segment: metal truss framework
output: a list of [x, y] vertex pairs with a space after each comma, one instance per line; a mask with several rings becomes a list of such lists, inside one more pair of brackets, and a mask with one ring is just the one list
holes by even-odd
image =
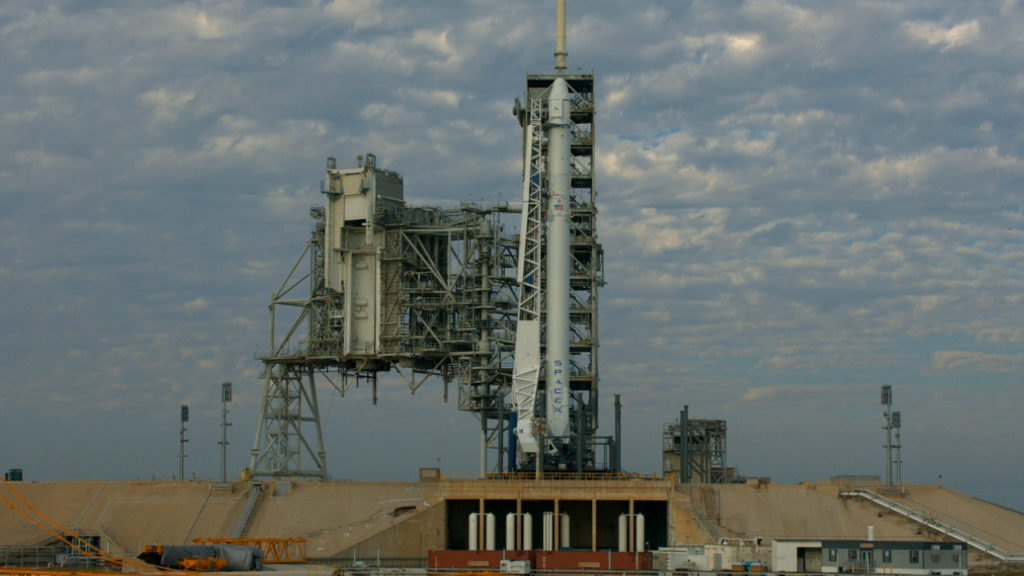
[[[519, 235], [504, 232], [505, 215], [520, 212], [516, 206], [464, 204], [456, 209], [411, 207], [395, 202], [378, 204], [370, 221], [341, 238], [338, 245], [330, 243], [324, 207], [310, 209], [315, 226], [303, 252], [270, 300], [270, 348], [260, 359], [264, 363], [264, 390], [249, 469], [253, 476], [328, 478], [316, 387], [325, 381], [343, 397], [352, 385], [371, 384], [376, 404], [379, 372], [397, 371], [413, 394], [429, 380], [440, 381], [447, 402], [452, 381], [458, 384], [458, 409], [475, 413], [481, 423], [481, 474], [505, 471], [505, 433], [509, 422], [516, 324], [521, 311], [517, 268], [521, 247]], [[594, 134], [593, 75], [567, 76], [572, 93], [572, 159], [570, 315], [571, 388], [582, 409], [584, 444], [593, 455], [597, 425], [597, 288], [603, 284], [602, 250], [597, 241], [593, 154]], [[360, 350], [345, 349], [346, 324], [354, 322], [351, 312], [346, 317], [346, 288], [329, 287], [324, 258], [333, 251], [353, 254], [372, 251], [379, 270], [376, 345]], [[530, 75], [527, 80], [527, 99], [530, 104], [552, 83], [554, 75]], [[523, 255], [543, 270], [539, 223]], [[370, 251], [361, 242], [375, 233], [381, 238]], [[532, 291], [538, 316], [543, 308], [537, 288]], [[368, 163], [364, 170], [398, 176]], [[543, 158], [543, 138], [536, 138], [536, 148]], [[524, 163], [534, 155], [524, 149]]]
[[[726, 420], [687, 419], [685, 426], [686, 445], [684, 451], [680, 443], [682, 435], [679, 422], [667, 423], [663, 429], [664, 472], [679, 472], [680, 483], [725, 483], [729, 481], [726, 457]], [[681, 458], [685, 460], [683, 467], [676, 467], [675, 463], [679, 462]]]
[[[344, 327], [344, 293], [326, 288], [324, 266], [324, 210], [316, 208], [310, 212], [317, 223], [306, 248], [270, 301], [270, 351], [259, 359], [264, 363], [264, 392], [250, 466], [253, 476], [328, 478], [316, 391], [316, 381], [326, 382], [343, 396], [353, 385], [370, 384], [376, 404], [379, 372], [395, 369], [413, 394], [432, 376], [442, 380], [447, 401], [449, 383], [460, 382], [459, 409], [494, 414], [509, 385], [515, 313], [515, 238], [502, 235], [498, 216], [510, 208], [467, 205], [453, 211], [428, 208], [393, 209], [378, 215], [376, 225], [384, 230], [384, 246], [380, 253], [381, 284], [380, 347], [362, 354], [342, 354]], [[284, 317], [292, 320], [282, 335], [276, 330]]]
[[[583, 419], [582, 424], [573, 422], [573, 430], [582, 430], [585, 469], [596, 467], [598, 415], [598, 288], [604, 285], [603, 266], [603, 249], [597, 239], [597, 218], [594, 144], [596, 135], [594, 81], [593, 74], [531, 74], [527, 76], [526, 101], [516, 107], [516, 114], [523, 129], [524, 163], [541, 167], [538, 181], [543, 182], [544, 159], [547, 155], [546, 142], [530, 135], [535, 133], [538, 111], [542, 118], [546, 117], [545, 105], [550, 88], [556, 78], [564, 78], [569, 86], [572, 125], [571, 130], [570, 253], [570, 387], [579, 406], [573, 413], [573, 419]], [[546, 216], [546, 202], [539, 202], [542, 222]], [[542, 373], [540, 380], [541, 394], [546, 387]], [[541, 325], [547, 320], [541, 312]], [[531, 168], [531, 183], [534, 172]], [[541, 261], [540, 270], [545, 269]]]

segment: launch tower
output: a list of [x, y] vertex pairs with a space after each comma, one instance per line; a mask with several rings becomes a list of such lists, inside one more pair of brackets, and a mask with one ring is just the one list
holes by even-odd
[[480, 475], [553, 471], [577, 472], [616, 469], [618, 464], [613, 439], [598, 437], [598, 288], [603, 284], [602, 249], [597, 240], [594, 168], [594, 83], [592, 74], [567, 74], [565, 62], [565, 8], [560, 0], [555, 72], [528, 75], [524, 100], [517, 99], [514, 112], [523, 130], [523, 180], [520, 200], [487, 206], [464, 202], [459, 208], [413, 207], [405, 204], [402, 175], [378, 166], [375, 155], [360, 156], [356, 167], [342, 168], [330, 157], [322, 190], [326, 205], [310, 209], [315, 225], [304, 251], [270, 301], [270, 348], [262, 357], [264, 390], [249, 471], [256, 476], [328, 478], [317, 396], [317, 382], [326, 382], [343, 396], [352, 385], [369, 384], [376, 404], [379, 373], [396, 371], [413, 393], [431, 378], [441, 382], [447, 402], [450, 383], [458, 384], [458, 409], [475, 413], [481, 424]]

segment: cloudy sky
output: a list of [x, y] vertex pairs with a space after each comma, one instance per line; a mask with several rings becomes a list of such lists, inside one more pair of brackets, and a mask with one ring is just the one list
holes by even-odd
[[[602, 433], [610, 435], [612, 394], [624, 396], [625, 467], [640, 472], [660, 472], [661, 427], [688, 404], [692, 417], [728, 420], [728, 461], [742, 473], [793, 482], [846, 474], [885, 474], [879, 386], [890, 383], [903, 418], [904, 478], [911, 483], [935, 483], [1023, 510], [1024, 304], [1024, 10], [1015, 2], [573, 2], [569, 3], [569, 65], [597, 74], [599, 234], [606, 251], [607, 287], [601, 292]], [[267, 348], [267, 300], [305, 246], [327, 156], [348, 167], [365, 151], [404, 176], [410, 202], [443, 206], [515, 199], [519, 190], [519, 128], [510, 111], [527, 73], [548, 70], [554, 46], [554, 1], [441, 0], [437, 1], [340, 0], [333, 2], [4, 2], [0, 7], [0, 249], [0, 468], [23, 467], [27, 479], [169, 478], [177, 473], [179, 404], [191, 405], [187, 470], [199, 477], [219, 476], [219, 384], [235, 382], [229, 467], [233, 473], [249, 461], [261, 389], [257, 356]], [[320, 393], [332, 477], [412, 480], [418, 467], [440, 464], [450, 476], [477, 471], [477, 420], [443, 401], [440, 386], [429, 382], [415, 395], [389, 377], [374, 408], [368, 389]]]

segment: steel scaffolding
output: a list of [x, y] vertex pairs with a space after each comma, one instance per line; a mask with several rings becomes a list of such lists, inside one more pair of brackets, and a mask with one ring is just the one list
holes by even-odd
[[[517, 204], [478, 205], [464, 202], [458, 209], [406, 206], [401, 175], [377, 166], [375, 156], [368, 154], [354, 168], [342, 169], [329, 157], [324, 187], [325, 206], [310, 209], [315, 224], [304, 250], [270, 300], [270, 345], [262, 360], [264, 389], [249, 471], [254, 476], [328, 478], [316, 383], [325, 382], [343, 396], [353, 384], [371, 384], [376, 404], [379, 373], [395, 370], [414, 393], [430, 378], [442, 382], [446, 402], [451, 382], [458, 385], [458, 409], [474, 413], [481, 422], [481, 475], [512, 469], [511, 450], [504, 442], [510, 422], [514, 344], [522, 289], [539, 304], [544, 286], [541, 228], [535, 221], [525, 255], [539, 266], [527, 285], [517, 277], [521, 246], [518, 231], [510, 232], [520, 220]], [[572, 132], [570, 321], [571, 391], [582, 409], [574, 410], [574, 430], [582, 429], [585, 467], [593, 469], [597, 443], [597, 290], [603, 283], [603, 250], [597, 241], [593, 151], [594, 139], [593, 75], [570, 75]], [[543, 114], [542, 97], [555, 75], [530, 75], [527, 79], [527, 107], [538, 101], [537, 112]], [[536, 178], [543, 179], [543, 137], [524, 151], [524, 162], [537, 162]], [[525, 135], [529, 122], [528, 113], [517, 111]], [[542, 375], [537, 386], [542, 397], [545, 382]], [[532, 308], [544, 320], [540, 306]]]

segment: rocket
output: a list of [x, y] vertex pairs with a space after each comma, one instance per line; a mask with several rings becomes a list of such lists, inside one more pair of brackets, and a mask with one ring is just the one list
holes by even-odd
[[547, 437], [569, 437], [570, 357], [569, 353], [570, 225], [570, 155], [571, 123], [568, 87], [564, 78], [559, 77], [552, 83], [548, 103], [548, 157], [547, 161], [548, 181], [546, 262], [547, 289], [546, 294], [547, 329], [546, 334], [546, 409]]

